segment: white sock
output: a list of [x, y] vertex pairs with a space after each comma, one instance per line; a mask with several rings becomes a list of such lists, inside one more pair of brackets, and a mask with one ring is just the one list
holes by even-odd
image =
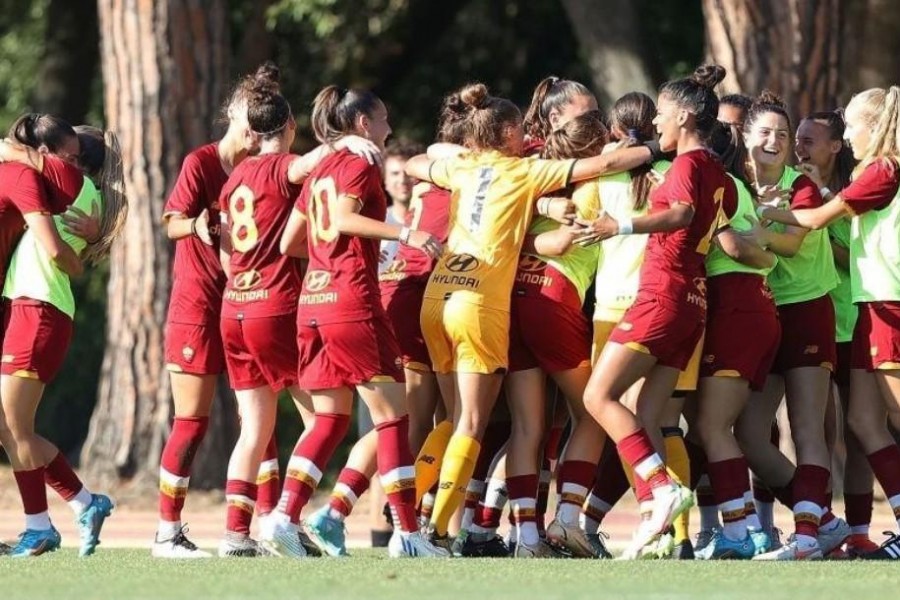
[[586, 487], [570, 482], [564, 482], [561, 487], [561, 497], [563, 500], [558, 504], [557, 515], [557, 519], [564, 524], [570, 526], [578, 525], [579, 520], [582, 511], [581, 508], [589, 491]]
[[660, 471], [665, 469], [665, 465], [658, 453], [654, 453], [634, 465], [634, 472], [646, 482], [649, 482], [650, 477]]
[[794, 539], [798, 546], [802, 548], [807, 549], [818, 545], [818, 541], [817, 538], [805, 535], [795, 534]]
[[596, 519], [588, 514], [589, 512], [594, 515], [605, 515], [612, 510], [612, 506], [598, 497], [591, 493], [588, 497], [586, 504], [587, 508], [582, 511], [581, 522], [582, 527], [586, 533], [595, 534], [599, 531], [601, 521]]
[[158, 520], [157, 536], [159, 540], [169, 540], [175, 536], [180, 531], [182, 527], [181, 521], [172, 521]]
[[25, 514], [25, 525], [27, 530], [38, 530], [45, 531], [51, 529], [52, 525], [50, 520], [48, 511], [44, 511], [36, 514]]
[[891, 507], [893, 513], [896, 517], [896, 522], [900, 528], [900, 494], [891, 497], [888, 500]]
[[744, 500], [743, 497], [734, 499], [718, 504], [723, 517], [723, 533], [729, 540], [739, 541], [743, 540], [747, 534], [747, 529], [746, 520], [744, 517]]
[[851, 534], [856, 535], [864, 535], [868, 538], [870, 527], [869, 523], [864, 525], [857, 525], [851, 527]]
[[517, 524], [518, 534], [517, 538], [519, 543], [523, 543], [527, 546], [534, 546], [538, 544], [540, 540], [539, 533], [535, 521], [527, 521]]
[[84, 485], [81, 490], [77, 493], [75, 497], [68, 501], [68, 504], [75, 514], [80, 515], [89, 507], [93, 500], [91, 492]]
[[756, 506], [751, 491], [747, 490], [744, 495], [745, 517], [747, 524], [747, 528], [755, 530], [763, 530], [762, 525], [756, 511]]
[[755, 501], [757, 514], [763, 530], [768, 532], [774, 529], [774, 503]]
[[563, 503], [558, 506], [556, 518], [562, 523], [568, 526], [575, 526], [579, 524], [579, 519], [582, 513], [580, 505], [569, 503]]

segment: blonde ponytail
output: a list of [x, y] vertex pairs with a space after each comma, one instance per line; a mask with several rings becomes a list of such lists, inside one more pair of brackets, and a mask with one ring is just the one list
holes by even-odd
[[856, 112], [866, 125], [872, 128], [872, 132], [869, 145], [857, 169], [858, 172], [876, 160], [900, 160], [900, 87], [892, 85], [889, 89], [873, 88], [864, 91], [854, 96], [848, 105], [847, 112]]
[[100, 222], [100, 237], [96, 242], [88, 246], [83, 257], [85, 261], [89, 261], [93, 264], [97, 264], [108, 255], [113, 242], [122, 231], [127, 217], [128, 209], [128, 202], [125, 190], [123, 165], [118, 137], [112, 131], [103, 131], [103, 137], [105, 149], [102, 169], [99, 175], [99, 191], [102, 197], [102, 203], [103, 209]]

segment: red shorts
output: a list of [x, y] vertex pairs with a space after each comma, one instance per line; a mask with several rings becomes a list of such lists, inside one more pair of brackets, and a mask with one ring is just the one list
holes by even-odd
[[185, 373], [196, 375], [217, 375], [225, 371], [225, 359], [220, 325], [194, 325], [168, 322], [166, 326], [164, 347], [166, 367], [170, 372]]
[[73, 321], [67, 315], [48, 303], [23, 298], [13, 300], [4, 311], [4, 325], [5, 333], [2, 349], [2, 362], [0, 374], [38, 380], [46, 384], [53, 380], [61, 368], [72, 337]]
[[592, 332], [590, 323], [580, 310], [543, 297], [513, 296], [511, 306], [509, 338], [509, 371], [514, 372], [537, 368], [541, 368], [545, 373], [556, 373], [573, 369], [581, 366], [590, 367]]
[[852, 352], [853, 342], [836, 342], [836, 362], [835, 369], [833, 373], [833, 378], [836, 385], [842, 388], [849, 388], [850, 382], [850, 371], [852, 367]]
[[762, 277], [745, 273], [730, 273], [712, 277], [707, 280], [708, 306], [706, 334], [700, 370], [700, 377], [738, 377], [747, 380], [752, 390], [762, 390], [780, 345], [781, 327], [774, 303]]
[[405, 381], [400, 350], [393, 332], [385, 315], [381, 314], [370, 320], [325, 324], [314, 326], [301, 324], [297, 331], [297, 345], [299, 352], [298, 382], [301, 388], [308, 391], [350, 387], [369, 382]]
[[859, 304], [859, 316], [854, 332], [851, 354], [851, 369], [864, 369], [868, 371], [900, 369], [900, 302], [873, 302]]
[[686, 368], [705, 329], [705, 313], [693, 308], [685, 308], [666, 298], [660, 297], [650, 298], [639, 296], [627, 311], [610, 336], [609, 341], [623, 345], [631, 349], [651, 355], [657, 359], [658, 364], [682, 370]]
[[424, 295], [424, 291], [427, 281], [414, 281], [404, 280], [399, 285], [386, 288], [382, 288], [382, 305], [396, 337], [400, 350], [400, 354], [404, 367], [419, 371], [431, 372], [431, 361], [421, 328], [419, 316], [421, 312]]
[[296, 384], [296, 378], [298, 355], [296, 344], [296, 317], [293, 313], [276, 316], [244, 319], [222, 318], [221, 323], [221, 332], [228, 375], [233, 390], [245, 390], [268, 386], [277, 392]]
[[782, 374], [791, 369], [805, 367], [824, 367], [833, 372], [836, 361], [835, 334], [835, 318], [833, 302], [827, 294], [819, 298], [802, 302], [777, 306], [782, 329], [781, 344], [770, 372], [777, 374]]

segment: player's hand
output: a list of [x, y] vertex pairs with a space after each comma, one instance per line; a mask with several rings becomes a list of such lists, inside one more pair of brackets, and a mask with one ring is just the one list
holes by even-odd
[[204, 209], [195, 219], [192, 225], [192, 232], [204, 243], [209, 246], [213, 246], [213, 242], [209, 226], [209, 214], [208, 209]]
[[412, 247], [423, 251], [430, 257], [435, 259], [440, 257], [443, 251], [442, 245], [439, 240], [429, 233], [424, 231], [412, 230], [410, 233], [407, 244]]
[[770, 242], [770, 232], [763, 222], [755, 222], [751, 230], [739, 232], [735, 231], [737, 235], [754, 243], [764, 249], [767, 249]]
[[783, 201], [789, 201], [791, 193], [791, 189], [784, 189], [780, 188], [776, 185], [767, 185], [757, 189], [759, 200], [759, 204], [766, 205], [774, 208], [779, 206]]
[[100, 238], [100, 220], [95, 213], [96, 205], [92, 203], [90, 215], [72, 205], [62, 215], [62, 219], [67, 232], [84, 240], [89, 244], [96, 243]]
[[591, 222], [576, 220], [576, 225], [580, 225], [583, 229], [579, 232], [579, 236], [575, 239], [575, 243], [581, 246], [589, 246], [601, 242], [618, 234], [619, 230], [619, 226], [618, 222], [603, 210], [597, 218]]
[[557, 222], [564, 224], [569, 224], [573, 222], [577, 216], [577, 210], [575, 204], [571, 199], [562, 197], [555, 198], [542, 198], [538, 201], [544, 204], [544, 210], [539, 210], [539, 213]]
[[379, 263], [382, 264], [387, 263], [389, 259], [390, 255], [387, 249], [385, 248], [381, 248], [379, 252]]
[[370, 140], [359, 136], [350, 135], [343, 138], [334, 144], [337, 150], [345, 149], [358, 156], [365, 158], [371, 164], [382, 165], [382, 160], [381, 149]]
[[816, 165], [810, 163], [804, 162], [798, 165], [798, 170], [802, 173], [809, 177], [818, 188], [826, 187], [824, 182], [819, 169]]

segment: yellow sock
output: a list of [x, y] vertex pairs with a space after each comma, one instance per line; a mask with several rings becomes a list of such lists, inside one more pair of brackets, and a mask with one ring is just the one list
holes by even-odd
[[428, 491], [438, 480], [445, 452], [453, 431], [453, 424], [449, 421], [442, 421], [429, 433], [416, 459], [415, 466], [416, 500], [416, 506]]
[[[690, 485], [690, 464], [682, 432], [679, 428], [664, 428], [663, 432], [666, 454], [667, 467], [670, 475], [684, 485]], [[684, 511], [673, 523], [676, 544], [689, 539], [689, 511]]]
[[431, 521], [438, 535], [446, 535], [449, 522], [464, 496], [466, 488], [472, 475], [480, 450], [480, 444], [478, 440], [464, 435], [454, 434], [451, 438], [447, 447], [440, 473], [440, 484], [437, 494]]

